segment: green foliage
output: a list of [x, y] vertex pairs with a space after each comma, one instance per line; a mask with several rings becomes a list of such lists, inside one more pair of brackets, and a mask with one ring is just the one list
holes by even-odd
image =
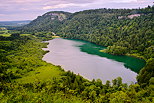
[[131, 99], [126, 93], [122, 91], [119, 91], [110, 95], [110, 103], [131, 103]]
[[20, 37], [20, 33], [12, 33], [11, 36], [12, 38], [16, 38]]
[[154, 85], [154, 77], [151, 77], [149, 81], [149, 85]]
[[32, 34], [38, 37], [38, 38], [44, 41], [46, 41], [52, 39], [53, 33], [51, 32], [36, 32], [38, 33], [34, 33]]

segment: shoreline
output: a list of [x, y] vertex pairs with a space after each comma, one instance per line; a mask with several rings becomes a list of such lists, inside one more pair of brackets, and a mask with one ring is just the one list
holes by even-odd
[[[65, 70], [61, 65], [56, 65], [51, 62], [48, 62], [42, 58], [42, 60], [46, 62], [56, 66], [59, 66], [66, 72], [70, 70]], [[84, 74], [83, 76], [79, 74], [81, 76], [85, 78], [86, 80], [87, 78], [84, 77]], [[44, 48], [48, 50], [49, 50], [48, 47]], [[89, 79], [87, 80], [91, 81], [93, 79]], [[76, 73], [74, 74], [78, 75], [78, 73]], [[69, 71], [73, 72], [74, 73], [72, 70]], [[127, 83], [129, 82], [124, 82]], [[51, 40], [53, 40], [52, 38]], [[47, 40], [46, 42], [48, 42]], [[121, 77], [120, 75], [119, 77]], [[111, 79], [110, 81], [112, 81]], [[133, 83], [135, 83], [134, 81]], [[130, 82], [129, 84], [131, 84]], [[50, 40], [49, 39], [49, 41], [50, 41]], [[51, 51], [49, 51], [49, 52], [50, 52]], [[117, 60], [117, 62], [118, 62], [118, 61]], [[132, 70], [131, 69], [131, 71], [132, 71]], [[133, 72], [134, 72], [134, 71], [133, 70]], [[136, 73], [136, 72], [135, 71], [135, 73]], [[81, 74], [82, 74], [82, 73], [81, 72]], [[116, 78], [116, 77], [115, 76], [115, 78]]]

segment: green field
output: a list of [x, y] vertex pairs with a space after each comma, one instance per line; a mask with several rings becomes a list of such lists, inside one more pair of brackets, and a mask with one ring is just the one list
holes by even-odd
[[[0, 33], [0, 36], [9, 37], [12, 35], [10, 33], [2, 32], [4, 33]], [[19, 34], [22, 36], [28, 36], [32, 34], [30, 34]]]
[[10, 34], [0, 34], [0, 36], [8, 37], [12, 35]]
[[55, 66], [51, 64], [49, 64], [36, 68], [36, 70], [30, 72], [25, 74], [26, 75], [21, 76], [23, 77], [15, 80], [19, 83], [32, 83], [36, 81], [45, 81], [52, 80], [54, 78], [59, 78], [61, 73], [63, 72], [61, 70], [60, 72], [60, 67]]
[[19, 34], [22, 36], [28, 36], [32, 34], [30, 34]]
[[[8, 37], [12, 35], [11, 34], [9, 31], [11, 31], [6, 29], [6, 28], [1, 27], [0, 30], [0, 36]], [[20, 36], [28, 36], [32, 34], [30, 34], [20, 34]], [[15, 32], [16, 32], [16, 31], [15, 30]]]
[[5, 28], [0, 28], [0, 36], [9, 37], [11, 34], [8, 32], [10, 31]]

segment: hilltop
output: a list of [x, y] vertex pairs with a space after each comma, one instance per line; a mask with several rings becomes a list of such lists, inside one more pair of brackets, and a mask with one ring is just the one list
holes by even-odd
[[27, 25], [24, 26], [19, 28], [19, 29], [28, 32], [26, 31], [30, 32], [45, 31], [53, 31], [61, 25], [62, 25], [62, 24], [71, 14], [71, 13], [60, 11], [51, 11], [53, 12], [48, 12], [44, 14], [41, 16], [39, 16], [34, 20]]

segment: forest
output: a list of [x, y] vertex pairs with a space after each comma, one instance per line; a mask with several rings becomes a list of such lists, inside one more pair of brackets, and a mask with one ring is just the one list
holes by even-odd
[[[104, 9], [89, 10], [78, 12], [73, 14], [62, 12], [66, 15], [58, 14], [64, 18], [59, 22], [58, 17], [52, 21], [50, 25], [43, 26], [49, 17], [48, 13], [40, 17], [33, 21], [29, 24], [25, 26], [16, 28], [11, 28], [11, 30], [7, 30], [6, 28], [1, 28], [0, 31], [0, 100], [1, 103], [16, 103], [20, 102], [25, 103], [90, 103], [153, 103], [154, 101], [154, 25], [154, 6], [149, 7], [142, 9]], [[117, 55], [128, 55], [137, 57], [145, 60], [146, 64], [144, 68], [140, 71], [137, 77], [137, 83], [135, 84], [128, 85], [122, 82], [122, 77], [115, 78], [114, 80], [104, 82], [99, 79], [90, 81], [85, 79], [79, 75], [77, 75], [70, 71], [65, 71], [59, 66], [55, 66], [46, 62], [42, 60], [43, 55], [49, 51], [44, 51], [41, 49], [46, 47], [47, 43], [41, 41], [52, 39], [53, 33], [54, 32], [60, 36], [65, 38], [85, 40], [99, 45], [106, 46], [108, 49], [101, 51]], [[137, 17], [130, 18], [129, 19], [130, 15], [141, 14]], [[43, 21], [40, 20], [46, 17]]]

